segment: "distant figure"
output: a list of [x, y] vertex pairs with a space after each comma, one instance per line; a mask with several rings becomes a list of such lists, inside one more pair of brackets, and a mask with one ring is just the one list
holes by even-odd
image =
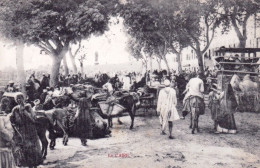
[[6, 92], [17, 92], [17, 90], [15, 86], [14, 85], [14, 81], [9, 81], [9, 83], [6, 88]]
[[41, 81], [41, 84], [40, 84], [42, 88], [41, 87], [42, 90], [47, 88], [48, 86], [49, 88], [49, 79], [44, 73]]
[[169, 138], [172, 139], [173, 139], [172, 133], [173, 121], [180, 119], [179, 115], [176, 108], [177, 102], [176, 91], [172, 88], [170, 87], [170, 83], [171, 84], [169, 80], [165, 80], [164, 83], [166, 87], [161, 90], [159, 94], [157, 106], [157, 110], [160, 114], [159, 119], [160, 119], [161, 129], [161, 134], [165, 136], [166, 126], [168, 122], [169, 130]]
[[125, 77], [123, 79], [123, 90], [130, 91], [131, 85], [131, 80], [130, 75], [125, 75]]

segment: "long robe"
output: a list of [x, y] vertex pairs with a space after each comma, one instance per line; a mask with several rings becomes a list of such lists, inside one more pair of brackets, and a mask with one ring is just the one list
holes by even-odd
[[217, 120], [218, 122], [217, 130], [218, 132], [231, 133], [236, 133], [236, 129], [237, 130], [235, 121], [234, 114], [238, 105], [236, 101], [236, 99], [234, 93], [232, 89], [231, 84], [228, 84], [226, 87], [225, 91], [220, 102], [220, 112]]
[[89, 99], [84, 98], [80, 98], [79, 106], [77, 110], [76, 118], [76, 122], [74, 127], [74, 131], [77, 132], [77, 136], [83, 141], [89, 138], [92, 138], [92, 123], [90, 115], [90, 111], [91, 103]]
[[162, 126], [162, 131], [165, 131], [168, 121], [172, 121], [180, 119], [179, 115], [176, 108], [177, 102], [176, 92], [173, 88], [167, 87], [161, 90], [159, 94], [157, 106], [157, 111], [160, 112], [160, 117], [159, 115], [160, 123]]
[[[15, 144], [14, 155], [16, 163], [17, 167], [18, 166], [28, 167], [37, 166], [41, 164], [43, 160], [41, 155], [41, 151], [40, 144], [35, 125], [34, 118], [34, 114], [29, 104], [26, 104], [23, 109], [19, 105], [15, 106], [12, 111], [12, 115], [10, 116], [10, 120], [15, 129], [14, 138], [13, 137]], [[28, 115], [24, 114], [27, 110]], [[20, 149], [18, 153], [16, 149], [19, 149]]]
[[16, 167], [15, 164], [11, 148], [11, 143], [13, 136], [13, 129], [11, 125], [10, 118], [10, 116], [4, 116], [0, 115], [0, 167], [3, 168], [14, 168]]

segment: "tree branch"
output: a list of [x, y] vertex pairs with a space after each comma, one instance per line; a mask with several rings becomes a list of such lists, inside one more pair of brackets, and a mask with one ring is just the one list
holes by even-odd
[[230, 17], [231, 18], [231, 22], [235, 30], [236, 34], [237, 34], [239, 39], [243, 39], [243, 35], [242, 35], [236, 22], [237, 7], [234, 7], [234, 10]]
[[54, 54], [46, 48], [40, 44], [35, 44], [35, 45], [43, 50], [45, 51], [43, 52], [45, 52], [49, 55], [50, 55]]
[[80, 39], [78, 47], [75, 52], [74, 55], [75, 58], [76, 56], [79, 51], [81, 47], [81, 41]]

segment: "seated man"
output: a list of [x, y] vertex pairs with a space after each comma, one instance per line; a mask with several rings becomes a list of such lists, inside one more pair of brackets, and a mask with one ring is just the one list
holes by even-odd
[[[203, 93], [204, 91], [204, 83], [201, 78], [201, 74], [199, 72], [196, 77], [190, 79], [190, 80], [186, 86], [186, 90], [182, 93], [186, 93], [186, 94], [183, 100], [183, 106], [184, 104], [183, 113], [183, 117], [180, 119], [185, 119], [185, 116], [188, 114], [189, 110], [188, 103], [189, 105], [189, 98], [192, 96], [196, 96], [201, 98], [202, 100], [204, 97]], [[205, 111], [205, 104], [203, 104], [203, 108]], [[202, 114], [204, 113], [203, 111]], [[202, 102], [204, 102], [203, 100]]]

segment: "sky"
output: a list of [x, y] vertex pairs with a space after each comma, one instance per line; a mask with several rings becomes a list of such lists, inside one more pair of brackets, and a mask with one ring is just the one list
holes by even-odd
[[[127, 37], [123, 29], [123, 24], [121, 19], [118, 24], [110, 24], [110, 30], [101, 36], [95, 37], [94, 36], [87, 40], [82, 40], [82, 45], [86, 46], [82, 53], [86, 53], [87, 57], [84, 63], [86, 65], [94, 65], [95, 59], [95, 52], [98, 52], [99, 57], [98, 59], [100, 65], [118, 64], [127, 63], [131, 62], [130, 56], [126, 49]], [[40, 54], [40, 49], [34, 46], [26, 46], [24, 50], [24, 66], [26, 70], [31, 69], [37, 69], [40, 67], [44, 67], [52, 64], [52, 60], [49, 55]], [[4, 69], [10, 67], [16, 68], [15, 47], [0, 41], [0, 69]], [[70, 59], [67, 55], [68, 66], [71, 67]], [[76, 63], [79, 67], [79, 62], [77, 59]], [[116, 20], [111, 20], [114, 21]]]

